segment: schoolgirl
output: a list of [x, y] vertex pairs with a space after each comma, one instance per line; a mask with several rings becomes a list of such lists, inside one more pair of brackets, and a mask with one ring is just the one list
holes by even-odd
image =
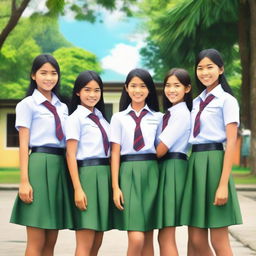
[[[207, 49], [200, 52], [196, 60], [195, 70], [196, 76], [196, 81], [201, 94], [194, 99], [192, 113], [192, 127], [189, 141], [192, 145], [192, 152], [189, 162], [188, 176], [186, 183], [182, 205], [181, 218], [181, 223], [189, 226], [189, 238], [188, 255], [214, 255], [208, 243], [208, 228], [210, 232], [210, 240], [214, 251], [216, 255], [223, 255], [227, 256], [232, 255], [228, 234], [228, 226], [242, 223], [238, 200], [231, 173], [233, 156], [237, 135], [237, 131], [239, 124], [239, 107], [224, 76], [224, 64], [219, 52], [214, 49]], [[226, 143], [225, 152], [223, 148], [224, 141]]]
[[73, 185], [75, 205], [74, 210], [76, 237], [76, 255], [90, 256], [97, 255], [99, 249], [103, 238], [103, 231], [111, 229], [110, 194], [111, 189], [110, 180], [110, 176], [109, 157], [110, 153], [108, 135], [109, 137], [109, 123], [105, 120], [105, 115], [103, 95], [103, 84], [101, 79], [97, 73], [93, 71], [85, 71], [80, 73], [75, 82], [70, 108], [72, 114], [68, 117], [66, 130], [67, 148], [67, 162]]
[[160, 174], [157, 201], [157, 226], [159, 229], [158, 239], [160, 247], [160, 256], [178, 255], [178, 252], [175, 240], [175, 227], [180, 225], [180, 212], [181, 204], [187, 172], [187, 161], [188, 141], [190, 133], [190, 112], [192, 108], [192, 100], [190, 76], [186, 70], [178, 68], [174, 68], [169, 71], [164, 80], [163, 105], [165, 112], [160, 126], [159, 143], [157, 147], [157, 156], [161, 157], [159, 167]]
[[153, 243], [152, 241], [155, 216], [155, 204], [158, 182], [158, 169], [155, 146], [155, 141], [157, 128], [162, 116], [161, 112], [155, 112], [159, 110], [154, 82], [148, 71], [138, 68], [129, 72], [127, 76], [120, 101], [120, 112], [113, 114], [111, 121], [111, 133], [110, 140], [112, 144], [111, 164], [113, 195], [115, 205], [117, 209], [114, 210], [114, 227], [118, 229], [128, 231], [128, 247], [127, 256], [153, 255]]
[[[27, 244], [25, 256], [49, 255], [53, 255], [54, 248], [56, 241], [59, 229], [72, 228], [72, 220], [71, 207], [68, 189], [68, 180], [69, 176], [66, 168], [64, 152], [65, 143], [64, 128], [64, 122], [68, 115], [68, 111], [67, 106], [58, 99], [57, 95], [60, 78], [60, 70], [57, 62], [51, 55], [43, 54], [36, 57], [33, 61], [30, 78], [30, 85], [27, 93], [27, 97], [17, 104], [16, 111], [16, 127], [19, 132], [19, 137], [20, 147], [19, 147], [21, 178], [19, 192], [14, 205], [10, 222], [27, 226]], [[29, 155], [29, 147], [32, 151]]]

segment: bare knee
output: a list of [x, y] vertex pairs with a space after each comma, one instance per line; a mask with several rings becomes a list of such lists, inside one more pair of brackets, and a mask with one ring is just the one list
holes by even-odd
[[224, 228], [217, 228], [211, 229], [211, 241], [213, 248], [216, 253], [216, 254], [221, 256], [223, 255], [227, 256], [231, 256], [232, 254], [232, 252], [230, 244], [228, 232], [228, 228], [226, 227], [222, 227]]
[[128, 232], [129, 248], [127, 249], [130, 249], [135, 252], [135, 251], [140, 252], [141, 252], [144, 246], [145, 238], [145, 234], [144, 236], [143, 232], [138, 232], [130, 231], [132, 232]]

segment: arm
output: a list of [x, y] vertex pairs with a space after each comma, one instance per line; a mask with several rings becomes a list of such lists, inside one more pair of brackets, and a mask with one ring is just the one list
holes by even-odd
[[160, 158], [164, 156], [168, 151], [168, 147], [162, 142], [160, 140], [160, 142], [157, 147], [156, 149], [157, 157]]
[[230, 175], [232, 168], [233, 158], [237, 136], [237, 123], [230, 123], [226, 125], [226, 130], [227, 140], [226, 147], [223, 164], [222, 172], [220, 180], [215, 196], [214, 205], [223, 205], [227, 203], [228, 199], [228, 184]]
[[116, 143], [112, 143], [111, 160], [111, 168], [112, 184], [113, 194], [113, 198], [115, 205], [119, 210], [123, 210], [124, 208], [123, 206], [124, 202], [123, 195], [121, 190], [119, 186], [119, 177], [120, 159], [120, 149], [121, 149], [120, 145]]
[[73, 139], [69, 139], [68, 141], [67, 139], [67, 147], [66, 156], [68, 167], [72, 181], [74, 190], [74, 198], [76, 207], [80, 209], [81, 210], [86, 210], [87, 208], [87, 200], [86, 195], [83, 190], [80, 182], [76, 157], [78, 141]]
[[30, 130], [27, 128], [23, 127], [19, 127], [19, 142], [20, 146], [19, 147], [19, 151], [20, 171], [20, 181], [19, 192], [19, 196], [22, 201], [26, 203], [32, 203], [33, 199], [33, 190], [30, 184], [29, 180], [28, 169], [29, 149], [29, 144]]

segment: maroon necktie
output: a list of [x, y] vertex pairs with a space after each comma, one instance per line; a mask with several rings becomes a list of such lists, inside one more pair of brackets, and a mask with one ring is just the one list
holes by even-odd
[[209, 95], [205, 100], [205, 101], [200, 100], [200, 106], [199, 111], [196, 116], [195, 121], [193, 133], [193, 136], [196, 137], [200, 132], [200, 116], [205, 107], [213, 100], [215, 96], [213, 95]]
[[96, 123], [100, 130], [102, 135], [103, 140], [103, 144], [106, 157], [108, 155], [109, 143], [108, 137], [106, 132], [102, 125], [101, 124], [99, 120], [98, 116], [92, 113], [87, 116], [92, 120], [92, 121]]
[[50, 102], [46, 100], [42, 104], [54, 115], [55, 123], [56, 137], [61, 141], [63, 139], [64, 135], [62, 128], [60, 119], [55, 106], [50, 103]]
[[163, 119], [162, 124], [162, 131], [165, 129], [168, 123], [170, 116], [171, 116], [170, 111], [166, 111], [166, 113], [164, 115], [162, 121]]
[[134, 133], [134, 138], [133, 147], [135, 151], [138, 151], [144, 147], [145, 145], [142, 133], [140, 126], [140, 123], [142, 119], [148, 112], [148, 110], [144, 109], [143, 109], [139, 116], [140, 117], [137, 117], [134, 111], [130, 111], [129, 113], [134, 120], [136, 124], [135, 130]]

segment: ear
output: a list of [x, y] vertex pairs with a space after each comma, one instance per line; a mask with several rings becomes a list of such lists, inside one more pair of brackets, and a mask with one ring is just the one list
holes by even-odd
[[31, 76], [32, 80], [35, 80], [35, 74], [32, 74]]
[[185, 87], [185, 93], [189, 93], [191, 90], [191, 85], [189, 85]]
[[75, 94], [78, 95], [76, 96], [80, 97], [80, 93], [79, 92]]
[[127, 93], [128, 93], [128, 85], [125, 84], [124, 86]]
[[219, 74], [220, 75], [224, 73], [224, 67], [223, 65], [220, 69]]

